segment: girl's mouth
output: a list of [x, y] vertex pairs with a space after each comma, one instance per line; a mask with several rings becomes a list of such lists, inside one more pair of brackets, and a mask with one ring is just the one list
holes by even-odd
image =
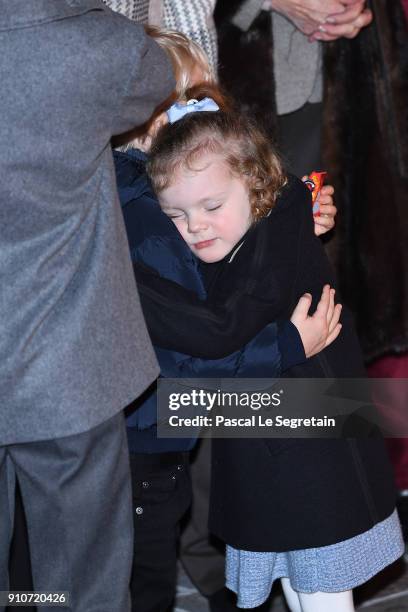
[[216, 239], [211, 239], [209, 240], [202, 241], [194, 244], [194, 248], [198, 249], [198, 250], [206, 248], [212, 246]]

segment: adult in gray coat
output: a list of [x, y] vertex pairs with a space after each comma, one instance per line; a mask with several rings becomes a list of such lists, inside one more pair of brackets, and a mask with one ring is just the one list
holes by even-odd
[[0, 0], [0, 75], [1, 85], [0, 154], [0, 317], [2, 328], [0, 335], [0, 517], [0, 591], [8, 589], [7, 560], [13, 513], [13, 484], [18, 478], [27, 519], [35, 589], [42, 591], [70, 591], [70, 610], [77, 612], [121, 612], [129, 609], [128, 585], [132, 554], [132, 523], [127, 448], [121, 411], [153, 381], [159, 372], [140, 309], [121, 212], [117, 198], [110, 142], [111, 137], [146, 121], [156, 106], [174, 89], [169, 61], [156, 44], [144, 35], [143, 28], [112, 12], [98, 0]]

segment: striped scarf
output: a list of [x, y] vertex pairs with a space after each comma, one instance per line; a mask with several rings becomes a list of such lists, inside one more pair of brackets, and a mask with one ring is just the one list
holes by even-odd
[[128, 18], [136, 21], [145, 23], [148, 21], [149, 11], [149, 0], [103, 0], [103, 2], [109, 6], [113, 10], [122, 14]]
[[204, 50], [208, 57], [212, 66], [216, 71], [217, 61], [217, 37], [213, 17], [213, 13], [216, 0], [174, 0], [164, 0], [164, 27], [180, 31], [200, 45]]
[[111, 9], [118, 12], [131, 19], [145, 23], [160, 23], [160, 9], [163, 8], [163, 27], [180, 31], [200, 45], [206, 53], [215, 72], [217, 64], [217, 36], [213, 19], [213, 13], [216, 0], [103, 0]]

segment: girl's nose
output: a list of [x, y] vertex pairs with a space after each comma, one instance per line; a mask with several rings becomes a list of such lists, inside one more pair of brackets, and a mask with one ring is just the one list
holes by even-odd
[[196, 233], [202, 231], [202, 230], [207, 228], [207, 224], [205, 220], [202, 216], [196, 215], [192, 216], [190, 216], [188, 222], [188, 228], [189, 232], [194, 233]]

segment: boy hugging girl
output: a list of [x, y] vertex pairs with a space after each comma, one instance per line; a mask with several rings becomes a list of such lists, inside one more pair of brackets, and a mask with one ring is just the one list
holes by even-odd
[[[313, 217], [310, 195], [301, 181], [287, 174], [270, 142], [251, 120], [236, 113], [217, 87], [206, 58], [200, 48], [179, 33], [150, 29], [150, 33], [171, 56], [177, 83], [174, 94], [124, 151], [115, 151], [117, 179], [133, 263], [147, 324], [164, 377], [276, 377], [284, 373], [294, 376], [327, 377], [364, 376], [361, 354], [349, 314], [335, 303], [332, 273], [317, 235], [334, 226], [333, 188], [325, 186], [320, 193], [320, 215]], [[330, 440], [295, 440], [221, 439], [213, 441], [209, 530], [225, 542], [227, 587], [238, 594], [238, 607], [254, 608], [267, 600], [274, 580], [280, 578], [291, 612], [353, 611], [352, 590], [403, 554], [403, 545], [396, 512], [391, 472], [382, 439]], [[189, 455], [197, 440], [157, 438], [156, 393], [152, 390], [127, 411], [135, 516], [134, 563], [131, 586], [134, 611], [167, 610], [173, 600], [180, 521], [191, 503]], [[356, 553], [363, 562], [354, 564]]]

